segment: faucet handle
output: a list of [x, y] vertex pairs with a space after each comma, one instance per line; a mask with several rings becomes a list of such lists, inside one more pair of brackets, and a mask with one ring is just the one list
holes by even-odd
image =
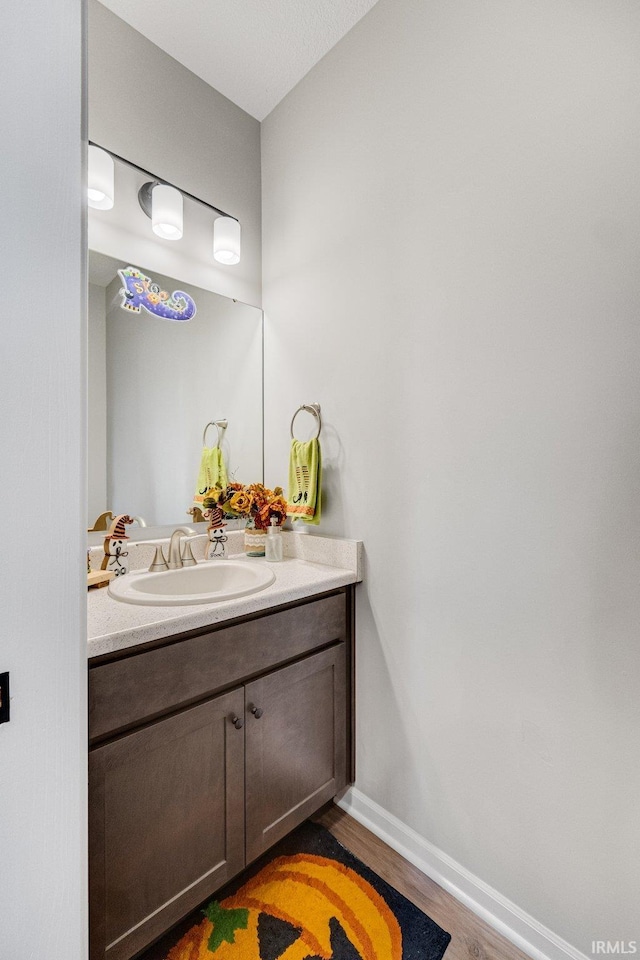
[[198, 564], [194, 556], [193, 556], [190, 539], [195, 539], [191, 538], [189, 539], [185, 539], [184, 544], [184, 548], [181, 557], [183, 567], [188, 566], [192, 566]]
[[153, 544], [155, 547], [155, 553], [154, 558], [149, 568], [149, 572], [161, 572], [169, 569], [165, 558], [161, 544]]

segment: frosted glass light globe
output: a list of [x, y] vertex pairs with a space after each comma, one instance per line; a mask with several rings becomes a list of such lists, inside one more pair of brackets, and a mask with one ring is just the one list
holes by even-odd
[[87, 189], [88, 203], [90, 207], [103, 210], [112, 209], [114, 202], [114, 161], [110, 154], [96, 146], [90, 145], [88, 149], [88, 174]]
[[215, 260], [225, 265], [235, 265], [240, 261], [241, 251], [241, 224], [232, 217], [218, 217], [214, 222], [213, 253]]
[[164, 184], [157, 184], [152, 191], [152, 228], [154, 233], [161, 238], [171, 240], [180, 240], [183, 234], [183, 197], [178, 189]]

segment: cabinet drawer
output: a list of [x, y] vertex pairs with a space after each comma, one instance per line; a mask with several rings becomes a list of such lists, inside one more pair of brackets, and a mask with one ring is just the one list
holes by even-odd
[[154, 649], [147, 649], [119, 660], [94, 666], [89, 670], [89, 733], [92, 741], [133, 726], [146, 719], [162, 715], [327, 644], [348, 637], [346, 593], [342, 592], [229, 627], [222, 627]]

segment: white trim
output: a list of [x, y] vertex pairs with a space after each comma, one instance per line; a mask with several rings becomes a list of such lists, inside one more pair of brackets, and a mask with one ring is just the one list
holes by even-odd
[[521, 950], [536, 960], [587, 960], [586, 955], [568, 943], [417, 833], [353, 786], [337, 802], [338, 806], [438, 884]]

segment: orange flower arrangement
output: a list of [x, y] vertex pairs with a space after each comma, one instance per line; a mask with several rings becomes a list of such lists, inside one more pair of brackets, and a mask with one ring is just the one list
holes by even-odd
[[271, 519], [275, 518], [279, 526], [283, 523], [287, 514], [287, 504], [281, 487], [276, 487], [272, 490], [265, 487], [261, 484], [251, 484], [247, 491], [251, 498], [250, 515], [257, 529], [266, 530], [271, 524]]
[[278, 525], [283, 523], [287, 515], [287, 504], [282, 487], [277, 486], [272, 490], [257, 482], [246, 486], [239, 483], [231, 483], [225, 488], [217, 487], [207, 491], [204, 500], [204, 505], [213, 503], [221, 508], [225, 515], [238, 518], [245, 518], [253, 522], [256, 528], [262, 530], [267, 530], [271, 524], [271, 519], [275, 517]]

